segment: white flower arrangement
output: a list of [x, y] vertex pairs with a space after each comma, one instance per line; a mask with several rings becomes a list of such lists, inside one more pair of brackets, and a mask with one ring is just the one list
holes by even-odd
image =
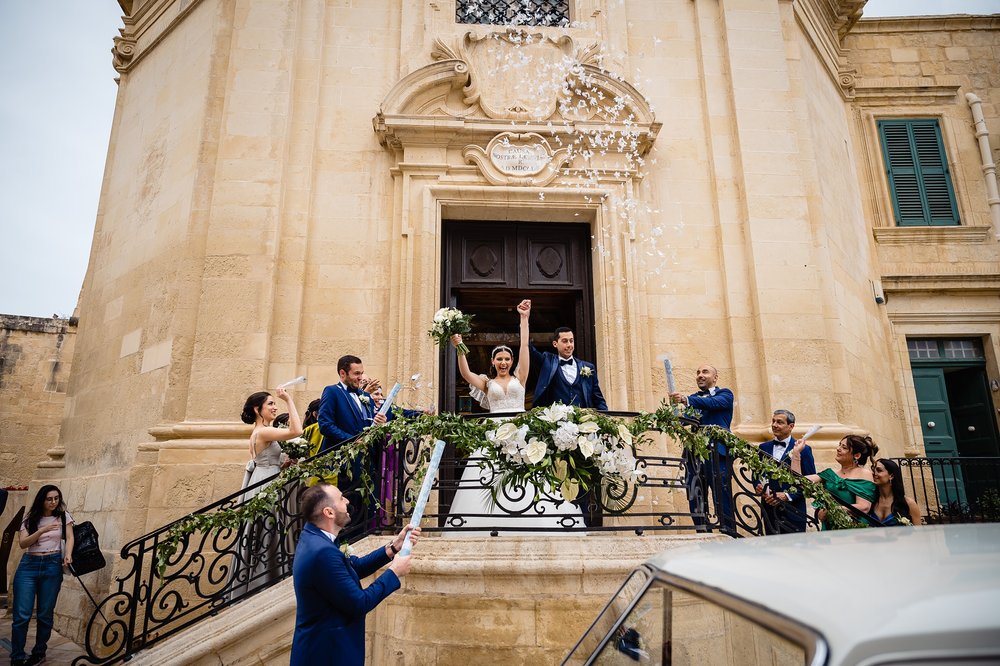
[[486, 454], [509, 479], [543, 481], [559, 489], [564, 499], [571, 501], [583, 490], [593, 488], [602, 477], [615, 476], [632, 483], [639, 479], [638, 462], [635, 455], [633, 434], [626, 425], [588, 410], [557, 403], [548, 407], [527, 412], [486, 433], [486, 438], [494, 446], [486, 447]]
[[593, 369], [588, 366], [581, 366], [580, 372], [581, 376], [585, 377], [589, 377], [593, 375]]
[[365, 394], [359, 394], [358, 396], [359, 400], [363, 405], [367, 406], [371, 404], [371, 400], [369, 396]]
[[354, 555], [354, 550], [353, 546], [347, 543], [341, 543], [340, 546], [340, 550], [346, 557], [350, 557]]

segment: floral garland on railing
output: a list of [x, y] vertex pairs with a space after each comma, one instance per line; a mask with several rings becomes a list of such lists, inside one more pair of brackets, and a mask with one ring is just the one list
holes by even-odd
[[[524, 483], [557, 489], [569, 501], [611, 477], [633, 484], [639, 479], [637, 449], [650, 440], [646, 434], [655, 430], [673, 438], [696, 458], [704, 460], [711, 456], [710, 441], [725, 444], [732, 458], [740, 458], [753, 475], [797, 487], [807, 497], [827, 508], [826, 525], [832, 529], [864, 527], [836, 502], [821, 485], [796, 475], [769, 456], [760, 454], [758, 447], [715, 425], [689, 430], [673, 407], [663, 404], [654, 412], [641, 412], [627, 419], [607, 416], [594, 410], [557, 404], [524, 412], [500, 424], [490, 419], [470, 420], [454, 414], [424, 415], [410, 419], [398, 417], [383, 425], [370, 427], [359, 437], [330, 452], [286, 468], [272, 482], [243, 504], [209, 513], [190, 514], [171, 526], [156, 548], [157, 573], [161, 578], [181, 543], [195, 532], [222, 529], [237, 530], [243, 525], [274, 511], [284, 485], [352, 467], [350, 463], [357, 459], [361, 470], [360, 492], [377, 506], [379, 500], [369, 473], [371, 455], [386, 439], [396, 444], [412, 439], [427, 441], [445, 440], [466, 456], [478, 451], [499, 473], [498, 487]], [[421, 446], [419, 464], [427, 460], [430, 446]]]

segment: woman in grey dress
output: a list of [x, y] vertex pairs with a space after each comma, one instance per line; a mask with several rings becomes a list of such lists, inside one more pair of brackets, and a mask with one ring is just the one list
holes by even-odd
[[[265, 587], [282, 576], [283, 569], [291, 565], [292, 544], [285, 543], [275, 515], [264, 515], [241, 528], [236, 544], [230, 594], [231, 598], [238, 599], [261, 587]], [[249, 452], [251, 459], [247, 464], [242, 489], [279, 474], [281, 467], [281, 442], [302, 435], [302, 423], [292, 398], [284, 388], [277, 388], [275, 394], [286, 403], [289, 419], [289, 428], [274, 427], [273, 422], [279, 413], [274, 395], [264, 391], [255, 393], [247, 398], [241, 416], [242, 422], [254, 425], [249, 440]], [[241, 499], [245, 503], [267, 488], [267, 484], [245, 491]]]

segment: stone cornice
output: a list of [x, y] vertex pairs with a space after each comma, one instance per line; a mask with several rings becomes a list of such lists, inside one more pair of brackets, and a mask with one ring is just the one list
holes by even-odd
[[[148, 432], [159, 442], [182, 440], [218, 440], [248, 438], [252, 430], [252, 426], [229, 421], [227, 422], [184, 422], [172, 424], [161, 424], [150, 428]], [[141, 450], [156, 450], [162, 447], [156, 443], [139, 445]]]
[[[149, 0], [138, 7], [133, 15], [130, 11], [124, 18], [124, 27], [119, 30], [120, 35], [114, 38], [114, 45], [112, 49], [113, 65], [118, 72], [125, 73], [161, 42], [194, 8], [200, 4], [201, 0], [190, 0], [186, 3], [181, 3], [177, 0]], [[130, 2], [129, 9], [133, 8]]]
[[873, 229], [873, 234], [877, 242], [882, 245], [899, 245], [939, 243], [945, 242], [958, 243], [981, 243], [989, 237], [992, 228], [988, 226], [966, 226], [960, 225], [951, 227], [877, 227]]
[[75, 317], [69, 319], [56, 317], [48, 318], [17, 315], [0, 314], [0, 329], [42, 333], [64, 333], [71, 329], [75, 329], [78, 323]]
[[1000, 15], [984, 15], [980, 16], [964, 15], [947, 15], [943, 16], [893, 17], [867, 19], [863, 18], [855, 24], [851, 30], [851, 34], [863, 34], [901, 32], [918, 32], [992, 30], [1000, 30]]
[[987, 312], [963, 311], [961, 312], [937, 312], [933, 313], [923, 312], [889, 312], [889, 318], [892, 323], [898, 325], [941, 325], [952, 326], [964, 324], [970, 324], [979, 325], [1000, 323], [1000, 315], [996, 312]]
[[860, 105], [869, 106], [934, 105], [954, 103], [960, 85], [917, 85], [894, 84], [892, 80], [886, 79], [859, 79], [854, 82], [854, 101]]
[[853, 99], [856, 71], [847, 65], [841, 43], [844, 37], [858, 19], [865, 0], [796, 0], [793, 5], [796, 20], [832, 79], [836, 82], [844, 99], [848, 100]]
[[[925, 275], [888, 275], [882, 277], [882, 284], [884, 292], [960, 291], [964, 293], [985, 292], [1000, 293], [1000, 275], [992, 274], [927, 274]], [[1000, 312], [985, 313], [995, 320], [1000, 318]], [[962, 317], [976, 315], [972, 312], [962, 313]]]

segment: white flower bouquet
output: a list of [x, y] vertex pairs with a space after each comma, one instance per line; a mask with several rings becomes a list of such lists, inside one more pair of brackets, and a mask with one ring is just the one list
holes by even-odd
[[309, 453], [311, 444], [308, 440], [302, 437], [298, 437], [283, 441], [279, 441], [280, 450], [287, 455], [290, 459], [297, 460], [301, 460], [309, 457]]
[[[445, 308], [438, 309], [433, 318], [432, 328], [428, 331], [429, 336], [435, 339], [440, 347], [448, 344], [451, 337], [456, 334], [463, 334], [471, 332], [471, 320], [474, 315], [467, 315], [455, 308]], [[463, 355], [469, 352], [468, 347], [463, 343], [456, 347], [458, 353]]]
[[495, 462], [495, 467], [504, 471], [504, 483], [517, 479], [538, 485], [547, 484], [558, 489], [565, 500], [572, 501], [583, 491], [593, 488], [605, 477], [617, 477], [627, 483], [634, 483], [640, 476], [635, 450], [635, 436], [626, 425], [587, 409], [557, 403], [548, 407], [534, 409], [503, 423], [485, 434], [491, 446], [486, 446], [486, 456]]

